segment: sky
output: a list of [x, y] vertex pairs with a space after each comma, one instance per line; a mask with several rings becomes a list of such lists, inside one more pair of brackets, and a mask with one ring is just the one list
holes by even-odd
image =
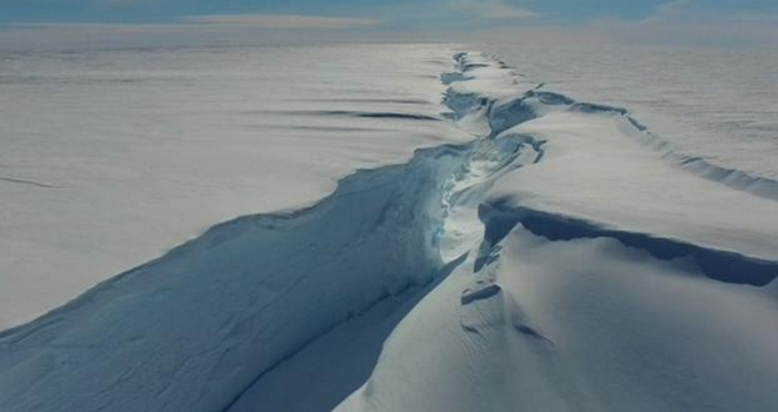
[[264, 38], [277, 39], [394, 39], [398, 38], [441, 39], [465, 34], [489, 37], [531, 32], [580, 38], [585, 37], [619, 38], [643, 42], [686, 43], [713, 43], [770, 47], [778, 45], [778, 1], [774, 0], [54, 0], [0, 0], [0, 37], [0, 43], [13, 41], [22, 34], [50, 33], [54, 38], [58, 34], [112, 32], [124, 35], [154, 32], [184, 36], [193, 34], [240, 32], [262, 33]]

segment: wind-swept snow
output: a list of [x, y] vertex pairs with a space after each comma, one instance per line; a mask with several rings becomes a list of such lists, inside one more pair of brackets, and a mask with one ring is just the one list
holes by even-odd
[[388, 46], [357, 46], [137, 49], [0, 53], [0, 286], [0, 330], [31, 320], [114, 274], [163, 254], [166, 250], [196, 236], [211, 225], [240, 215], [294, 209], [311, 205], [334, 190], [339, 179], [359, 169], [406, 162], [416, 148], [470, 140], [470, 136], [438, 119], [441, 111], [439, 72], [450, 69], [450, 51], [438, 46]]
[[[442, 71], [437, 88], [449, 110], [387, 109], [397, 103], [367, 96], [344, 107], [322, 108], [309, 96], [304, 104], [263, 114], [279, 122], [289, 115], [312, 123], [287, 123], [297, 131], [330, 118], [334, 134], [367, 133], [372, 125], [392, 125], [425, 143], [434, 136], [448, 143], [416, 150], [406, 163], [358, 171], [340, 180], [335, 191], [312, 207], [290, 212], [248, 215], [221, 224], [159, 258], [106, 281], [76, 299], [31, 323], [0, 333], [0, 409], [14, 411], [126, 410], [366, 412], [413, 411], [764, 411], [778, 408], [778, 394], [767, 387], [778, 378], [776, 317], [778, 313], [775, 200], [685, 168], [678, 158], [645, 143], [658, 139], [622, 109], [588, 103], [532, 85], [502, 62], [476, 53], [456, 53], [453, 68], [424, 60], [415, 68], [434, 66]], [[367, 159], [386, 161], [381, 144]], [[403, 154], [409, 142], [384, 142]], [[418, 80], [433, 90], [429, 72]], [[328, 104], [343, 104], [340, 97], [327, 99]]]
[[762, 178], [774, 181], [778, 180], [776, 133], [778, 125], [778, 71], [770, 69], [778, 65], [778, 54], [772, 49], [730, 48], [669, 46], [645, 46], [590, 43], [561, 44], [554, 41], [531, 41], [520, 40], [486, 46], [486, 50], [517, 66], [523, 75], [537, 83], [545, 83], [544, 89], [560, 92], [577, 99], [628, 108], [638, 119], [671, 146], [676, 153], [701, 160], [722, 170], [739, 172], [752, 178]]
[[[459, 56], [473, 84], [452, 88], [463, 92], [464, 105], [479, 112], [495, 141], [511, 138], [534, 142], [542, 156], [500, 177], [485, 197], [479, 213], [485, 225], [484, 241], [475, 255], [456, 270], [403, 320], [387, 342], [371, 379], [336, 410], [340, 411], [452, 410], [506, 411], [510, 410], [547, 411], [659, 410], [762, 411], [778, 407], [778, 397], [760, 383], [778, 379], [778, 365], [772, 355], [777, 342], [775, 293], [736, 283], [769, 284], [777, 277], [774, 202], [686, 172], [638, 142], [645, 130], [636, 127], [624, 110], [579, 103], [565, 96], [541, 92], [506, 94], [505, 81], [495, 74], [499, 64], [484, 65], [482, 57]], [[474, 94], [475, 84], [483, 88], [485, 94]], [[477, 81], [479, 70], [488, 74]], [[452, 92], [450, 101], [461, 97]]]
[[[313, 207], [299, 212], [247, 216], [213, 227], [202, 236], [175, 249], [156, 260], [108, 280], [73, 301], [28, 324], [0, 334], [0, 410], [93, 411], [120, 406], [129, 410], [162, 410], [215, 411], [229, 407], [255, 382], [324, 334], [355, 317], [389, 306], [400, 307], [446, 271], [437, 252], [443, 215], [441, 188], [461, 163], [466, 148], [444, 146], [418, 151], [409, 164], [359, 172], [341, 181], [336, 192]], [[343, 376], [346, 385], [344, 397], [360, 383]]]
[[472, 260], [463, 264], [410, 313], [388, 339], [372, 378], [338, 408], [337, 412], [417, 410], [484, 411], [689, 411], [764, 411], [776, 408], [778, 396], [767, 388], [778, 376], [778, 363], [773, 355], [778, 332], [773, 326], [777, 308], [772, 298], [748, 287], [729, 285], [709, 280], [686, 261], [667, 263], [608, 239], [549, 242], [517, 227], [494, 251], [493, 261], [476, 271]]
[[485, 63], [483, 56], [459, 55], [465, 85], [456, 85], [449, 93], [449, 101], [479, 114], [480, 123], [467, 114], [458, 117], [468, 125], [488, 125], [486, 134], [498, 142], [507, 139], [533, 142], [539, 156], [503, 174], [482, 198], [479, 214], [485, 226], [482, 245], [402, 320], [387, 341], [371, 379], [335, 410], [339, 412], [416, 410], [483, 411], [689, 411], [763, 411], [778, 408], [778, 395], [763, 385], [778, 379], [778, 363], [773, 353], [778, 344], [777, 310], [774, 280], [778, 273], [775, 239], [774, 202], [689, 173], [638, 142], [645, 130], [636, 126], [625, 110], [577, 102], [565, 96], [546, 92], [507, 93], [498, 72], [513, 77], [497, 63]]
[[552, 113], [503, 132], [507, 134], [528, 135], [544, 142], [544, 160], [531, 168], [502, 179], [492, 196], [502, 203], [513, 202], [527, 208], [577, 217], [613, 228], [670, 237], [685, 242], [778, 262], [778, 220], [770, 218], [778, 205], [775, 201], [741, 193], [715, 181], [704, 179], [683, 171], [638, 144], [632, 136], [640, 132], [621, 114], [608, 112], [598, 115], [579, 111], [568, 105], [564, 111]]

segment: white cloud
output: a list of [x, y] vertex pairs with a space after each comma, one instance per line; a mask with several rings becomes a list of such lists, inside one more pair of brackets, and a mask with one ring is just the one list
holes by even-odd
[[181, 17], [180, 22], [187, 24], [223, 25], [234, 26], [247, 26], [264, 29], [344, 29], [376, 26], [380, 24], [379, 19], [365, 18], [331, 17], [324, 16], [302, 15], [264, 14], [235, 14], [233, 15], [209, 15], [189, 16]]
[[448, 4], [452, 9], [465, 12], [472, 13], [479, 18], [490, 20], [515, 20], [532, 18], [538, 15], [534, 12], [527, 9], [518, 7], [500, 0], [457, 0]]

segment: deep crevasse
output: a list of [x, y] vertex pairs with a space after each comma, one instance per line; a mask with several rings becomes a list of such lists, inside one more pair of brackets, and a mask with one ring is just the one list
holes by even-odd
[[[530, 184], [516, 181], [579, 157], [565, 140], [581, 130], [607, 131], [608, 144], [628, 137], [601, 126], [630, 124], [626, 111], [578, 102], [555, 93], [515, 91], [514, 79], [506, 65], [471, 52], [455, 55], [457, 70], [441, 77], [450, 87], [446, 98], [452, 120], [479, 137], [472, 144], [418, 150], [410, 163], [359, 172], [342, 180], [333, 194], [309, 209], [287, 214], [247, 216], [217, 226], [159, 259], [108, 280], [67, 305], [31, 323], [0, 334], [0, 407], [14, 411], [105, 410], [269, 411], [526, 410], [680, 410], [757, 410], [776, 405], [775, 395], [737, 381], [771, 382], [778, 369], [764, 358], [777, 333], [768, 327], [776, 308], [760, 289], [710, 279], [694, 256], [697, 250], [734, 259], [730, 277], [752, 264], [767, 265], [768, 284], [775, 265], [766, 256], [748, 257], [750, 243], [721, 242], [656, 257], [651, 248], [667, 249], [661, 242], [688, 245], [706, 237], [706, 226], [684, 239], [662, 232], [663, 226], [635, 225], [626, 217], [604, 223], [541, 191], [516, 194]], [[552, 205], [551, 218], [537, 224], [537, 200]], [[714, 357], [724, 347], [738, 355], [737, 366]], [[739, 334], [725, 337], [719, 319], [731, 319]], [[629, 243], [628, 235], [645, 228], [648, 241]], [[637, 159], [654, 155], [633, 141]], [[494, 90], [513, 92], [504, 97], [489, 93]]]
[[[370, 380], [335, 410], [339, 412], [416, 410], [493, 411], [760, 411], [778, 408], [778, 397], [762, 383], [778, 379], [774, 351], [777, 345], [775, 277], [778, 273], [773, 245], [776, 228], [770, 219], [773, 201], [732, 190], [732, 182], [700, 179], [663, 151], [653, 152], [642, 143], [645, 131], [625, 110], [583, 103], [549, 92], [510, 93], [510, 76], [500, 76], [501, 66], [477, 55], [459, 55], [466, 72], [450, 93], [465, 114], [458, 120], [499, 141], [511, 135], [536, 144], [540, 161], [503, 175], [481, 199], [478, 213], [484, 224], [482, 244], [402, 320], [387, 341]], [[754, 221], [726, 213], [737, 204]]]
[[[462, 201], [456, 199], [509, 163], [499, 158], [503, 147], [474, 144], [419, 150], [408, 164], [361, 171], [342, 180], [333, 194], [311, 208], [296, 212], [242, 217], [210, 228], [203, 236], [176, 248], [164, 256], [106, 281], [71, 302], [34, 321], [0, 334], [0, 405], [4, 410], [85, 411], [109, 409], [214, 411], [232, 407], [257, 383], [307, 348], [339, 330], [361, 322], [380, 311], [395, 315], [408, 310], [450, 267], [440, 259], [439, 244], [456, 245], [444, 237], [444, 223]], [[372, 323], [364, 327], [378, 329], [360, 357], [347, 354], [355, 371], [347, 377], [340, 368], [326, 370], [337, 382], [308, 398], [290, 395], [273, 406], [291, 411], [283, 402], [331, 409], [367, 378], [382, 341], [397, 319], [378, 327]], [[475, 154], [482, 160], [478, 178], [469, 182]], [[507, 155], [516, 156], [522, 143], [516, 140]], [[281, 391], [270, 394], [278, 398], [285, 394]], [[466, 199], [473, 208], [477, 199]]]

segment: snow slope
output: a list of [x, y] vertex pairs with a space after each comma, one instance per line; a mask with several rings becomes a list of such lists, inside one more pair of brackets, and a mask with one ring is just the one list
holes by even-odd
[[466, 93], [449, 97], [475, 104], [494, 141], [517, 139], [534, 144], [541, 155], [501, 176], [484, 197], [478, 212], [485, 226], [483, 243], [400, 323], [387, 341], [371, 378], [335, 410], [339, 412], [417, 410], [542, 411], [763, 411], [778, 408], [778, 396], [765, 384], [778, 378], [775, 278], [778, 274], [775, 254], [775, 202], [696, 175], [641, 143], [642, 131], [624, 110], [576, 102], [565, 96], [534, 91], [507, 93], [499, 64], [478, 56], [464, 55], [460, 64], [473, 83], [452, 88]]
[[[340, 411], [386, 411], [409, 410], [501, 411], [763, 411], [775, 409], [778, 399], [769, 386], [778, 376], [774, 352], [778, 334], [774, 326], [776, 311], [775, 299], [748, 288], [709, 281], [690, 262], [661, 262], [643, 251], [630, 249], [610, 239], [550, 241], [517, 227], [498, 247], [489, 264], [476, 271], [472, 259], [455, 271], [401, 322], [388, 341], [370, 380], [335, 410]], [[274, 410], [257, 403], [254, 411]]]
[[110, 276], [158, 256], [174, 246], [192, 238], [215, 223], [248, 214], [295, 209], [311, 205], [333, 191], [339, 179], [359, 169], [407, 161], [415, 148], [471, 140], [447, 122], [439, 121], [441, 85], [436, 74], [450, 67], [450, 51], [438, 46], [363, 46], [237, 47], [0, 52], [0, 285], [0, 330], [28, 321], [63, 303]]
[[764, 411], [778, 408], [778, 394], [768, 386], [778, 378], [776, 315], [778, 311], [775, 200], [759, 191], [686, 168], [681, 159], [655, 147], [657, 138], [622, 109], [578, 102], [567, 96], [539, 90], [500, 61], [472, 52], [454, 54], [454, 69], [443, 69], [439, 86], [449, 111], [401, 116], [415, 125], [432, 122], [472, 141], [418, 149], [406, 163], [358, 171], [339, 181], [336, 191], [313, 206], [291, 212], [248, 215], [212, 227], [206, 233], [159, 258], [106, 281], [71, 302], [29, 323], [0, 334], [0, 409], [14, 411], [182, 410], [191, 411], [657, 411]]
[[523, 75], [537, 83], [543, 82], [546, 88], [582, 100], [626, 108], [682, 154], [703, 159], [724, 169], [741, 171], [751, 176], [778, 180], [778, 168], [774, 159], [778, 156], [776, 141], [778, 126], [778, 72], [768, 69], [778, 65], [778, 53], [769, 48], [759, 49], [669, 46], [626, 45], [579, 42], [573, 44], [547, 39], [548, 41], [517, 41], [485, 45], [484, 50], [495, 54], [515, 66]]

